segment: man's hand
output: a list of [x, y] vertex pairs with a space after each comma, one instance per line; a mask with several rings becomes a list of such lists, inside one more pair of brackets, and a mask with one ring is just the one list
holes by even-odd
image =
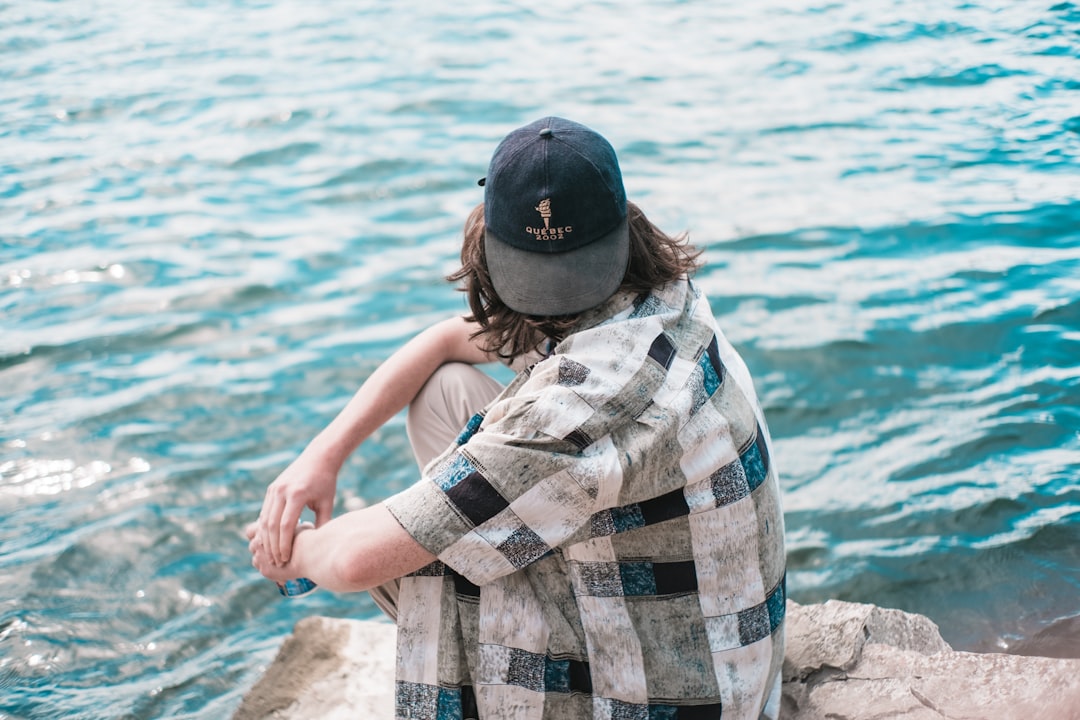
[[299, 456], [267, 489], [252, 542], [257, 542], [263, 548], [270, 563], [278, 567], [286, 565], [291, 557], [292, 547], [297, 524], [305, 507], [312, 509], [315, 513], [315, 526], [320, 527], [331, 518], [336, 490], [338, 468], [320, 458], [318, 453], [309, 449]]
[[258, 538], [258, 523], [251, 523], [245, 529], [245, 534], [249, 542], [249, 551], [252, 557], [251, 565], [269, 580], [279, 583], [299, 577], [301, 573], [294, 569], [290, 564], [280, 565], [274, 564], [264, 544]]

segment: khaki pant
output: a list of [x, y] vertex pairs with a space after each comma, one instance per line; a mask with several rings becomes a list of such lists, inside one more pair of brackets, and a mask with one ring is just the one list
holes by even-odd
[[[460, 363], [449, 363], [440, 367], [423, 387], [409, 406], [406, 424], [407, 433], [418, 465], [422, 468], [454, 442], [470, 418], [498, 394], [504, 388], [497, 381], [471, 365]], [[391, 619], [396, 621], [399, 581], [394, 580], [368, 591], [373, 600]]]

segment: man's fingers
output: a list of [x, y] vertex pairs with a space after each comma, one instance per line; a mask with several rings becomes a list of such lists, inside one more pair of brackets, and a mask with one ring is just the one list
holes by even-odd
[[[251, 565], [261, 573], [263, 570], [265, 555], [265, 549], [260, 539], [256, 536], [251, 536], [249, 540], [248, 549], [251, 555]], [[253, 523], [247, 527], [250, 529], [257, 524]]]
[[290, 559], [295, 530], [304, 507], [296, 504], [286, 504], [281, 516], [280, 525], [278, 532], [279, 551], [275, 556], [275, 562], [280, 565], [288, 563]]
[[272, 485], [267, 494], [259, 519], [259, 535], [272, 562], [276, 562], [276, 551], [275, 543], [278, 542], [280, 519], [283, 502]]

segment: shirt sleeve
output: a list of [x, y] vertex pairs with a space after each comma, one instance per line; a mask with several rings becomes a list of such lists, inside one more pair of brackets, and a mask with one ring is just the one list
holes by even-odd
[[418, 483], [386, 501], [389, 510], [415, 539], [447, 565], [477, 585], [484, 585], [546, 556], [587, 525], [606, 497], [616, 493], [621, 471], [616, 450], [609, 439], [591, 440], [583, 447], [576, 443], [571, 430], [593, 414], [593, 408], [571, 387], [558, 384], [559, 360], [546, 364], [555, 382], [550, 382], [540, 368], [517, 395], [503, 399], [490, 408], [479, 431], [432, 463]]

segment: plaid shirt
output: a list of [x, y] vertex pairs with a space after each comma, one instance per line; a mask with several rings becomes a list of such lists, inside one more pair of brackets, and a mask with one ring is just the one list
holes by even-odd
[[717, 328], [706, 298], [687, 280], [644, 295], [619, 294], [583, 318], [581, 326], [546, 358], [521, 373], [486, 409], [472, 418], [454, 446], [430, 464], [417, 484], [386, 501], [390, 510], [412, 536], [440, 559], [401, 581], [398, 624], [397, 711], [398, 718], [638, 719], [757, 718], [768, 701], [778, 702], [785, 605], [783, 523], [776, 472], [770, 459], [768, 431], [745, 365]]

